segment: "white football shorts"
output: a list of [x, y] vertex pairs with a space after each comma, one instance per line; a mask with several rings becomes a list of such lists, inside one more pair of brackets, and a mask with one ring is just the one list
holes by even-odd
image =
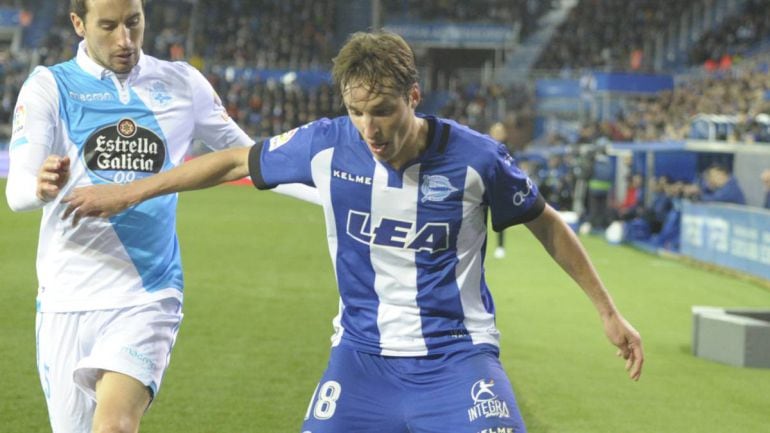
[[171, 353], [183, 315], [180, 300], [169, 298], [152, 303], [117, 309], [62, 313], [38, 312], [36, 318], [37, 362], [41, 383], [46, 399], [53, 432], [90, 433], [95, 404], [95, 385], [100, 370], [119, 372], [137, 379], [149, 388], [152, 396], [157, 395], [163, 375], [169, 363]]

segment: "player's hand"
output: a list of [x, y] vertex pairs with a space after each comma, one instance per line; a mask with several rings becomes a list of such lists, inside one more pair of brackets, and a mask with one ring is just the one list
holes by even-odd
[[36, 193], [38, 198], [46, 202], [50, 201], [56, 198], [65, 184], [66, 184], [69, 178], [70, 158], [66, 156], [51, 155], [46, 158], [38, 172]]
[[604, 323], [605, 333], [613, 344], [618, 347], [617, 356], [621, 357], [627, 361], [625, 367], [628, 372], [631, 379], [635, 381], [639, 380], [642, 370], [644, 360], [644, 356], [640, 334], [618, 313], [615, 313], [604, 319]]
[[108, 184], [104, 185], [98, 185], [76, 188], [61, 201], [68, 205], [62, 215], [62, 219], [67, 219], [71, 214], [73, 217], [72, 225], [75, 226], [79, 223], [80, 219], [87, 216], [96, 217], [107, 218], [120, 212], [129, 207], [131, 203], [127, 196], [127, 185]]

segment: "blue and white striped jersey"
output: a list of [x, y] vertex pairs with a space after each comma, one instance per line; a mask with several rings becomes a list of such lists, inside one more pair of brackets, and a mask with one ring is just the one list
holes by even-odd
[[494, 304], [484, 279], [484, 253], [486, 241], [488, 210], [495, 230], [528, 221], [540, 215], [545, 205], [535, 185], [516, 165], [504, 146], [488, 137], [449, 120], [429, 116], [429, 145], [418, 159], [400, 171], [375, 159], [350, 120], [346, 117], [319, 120], [257, 144], [251, 150], [249, 163], [252, 180], [259, 189], [292, 182], [312, 184], [317, 188], [324, 208], [329, 248], [340, 292], [340, 310], [334, 321], [333, 345], [348, 345], [358, 350], [390, 356], [417, 356], [468, 349], [480, 344], [498, 346], [499, 334], [495, 325]]
[[[176, 194], [158, 197], [139, 204], [109, 219], [85, 218], [76, 228], [60, 217], [66, 207], [60, 200], [74, 188], [98, 183], [124, 183], [170, 169], [181, 163], [194, 138], [219, 147], [251, 145], [253, 141], [229, 118], [210, 84], [199, 72], [186, 63], [162, 61], [141, 53], [138, 63], [123, 80], [88, 57], [82, 42], [76, 58], [54, 66], [36, 68], [22, 87], [16, 107], [10, 150], [10, 166], [7, 190], [8, 201], [13, 210], [43, 209], [37, 257], [39, 286], [38, 309], [47, 313], [128, 307], [171, 297], [182, 299], [183, 282], [179, 248], [175, 230]], [[35, 197], [36, 174], [48, 155], [69, 156], [71, 161], [69, 181], [55, 200], [44, 204]]]

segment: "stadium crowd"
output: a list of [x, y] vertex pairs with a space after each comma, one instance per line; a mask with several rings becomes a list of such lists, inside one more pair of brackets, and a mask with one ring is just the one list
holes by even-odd
[[435, 1], [413, 0], [385, 0], [382, 5], [388, 19], [405, 19], [415, 21], [439, 21], [477, 23], [513, 24], [519, 26], [521, 36], [525, 36], [535, 29], [535, 24], [537, 20], [555, 7], [556, 0], [533, 1], [529, 0], [483, 0], [471, 2], [460, 0], [441, 0]]
[[569, 16], [560, 26], [535, 64], [536, 69], [553, 71], [559, 70], [598, 69], [620, 70], [641, 69], [646, 64], [643, 53], [645, 39], [662, 31], [672, 17], [679, 16], [684, 9], [689, 6], [689, 2], [673, 2], [665, 0], [649, 0], [629, 2], [621, 0], [579, 0], [578, 5], [571, 10]]
[[762, 0], [749, 0], [745, 3], [743, 12], [729, 17], [716, 29], [706, 32], [694, 45], [690, 50], [690, 64], [703, 64], [706, 69], [712, 70], [732, 64], [734, 56], [740, 56], [757, 44], [767, 39], [770, 34], [770, 17], [766, 12], [767, 2]]
[[[767, 97], [770, 86], [770, 77], [765, 63], [731, 69], [730, 73], [706, 75], [678, 83], [672, 91], [663, 92], [653, 97], [626, 97], [625, 108], [612, 117], [603, 121], [590, 121], [585, 124], [580, 133], [580, 142], [593, 142], [602, 137], [615, 141], [645, 141], [680, 140], [689, 138], [712, 139], [730, 142], [770, 142], [770, 131], [767, 127], [766, 113], [770, 113], [770, 101]], [[703, 127], [708, 127], [708, 115], [726, 115], [724, 127], [717, 130], [712, 138], [708, 136], [708, 131], [701, 131], [698, 127], [698, 115], [705, 115]]]
[[207, 77], [223, 101], [228, 113], [252, 137], [267, 137], [278, 134], [321, 117], [333, 117], [344, 114], [344, 108], [341, 100], [330, 84], [323, 84], [314, 88], [304, 88], [294, 83], [271, 79], [266, 80], [241, 78], [229, 80], [224, 76], [216, 74], [208, 74]]
[[198, 8], [202, 12], [196, 15], [198, 20], [194, 46], [199, 50], [198, 54], [208, 61], [215, 63], [225, 63], [260, 68], [300, 70], [329, 68], [334, 52], [335, 18], [336, 2], [331, 0], [320, 0], [309, 3], [302, 0], [265, 0], [245, 2], [223, 2], [211, 0], [200, 0]]
[[[316, 2], [309, 8], [300, 7], [300, 0], [214, 3], [202, 0], [194, 11], [191, 3], [156, 0], [148, 3], [148, 32], [144, 49], [150, 54], [169, 59], [186, 59], [204, 71], [228, 102], [230, 114], [239, 121], [243, 121], [249, 131], [261, 136], [295, 123], [339, 112], [339, 105], [329, 106], [329, 91], [323, 86], [317, 89], [287, 88], [280, 82], [254, 82], [218, 75], [208, 66], [222, 64], [261, 69], [328, 69], [333, 49], [335, 2], [328, 0]], [[691, 119], [698, 114], [729, 114], [738, 116], [722, 139], [740, 141], [768, 141], [768, 129], [756, 121], [756, 116], [768, 109], [765, 98], [770, 82], [765, 68], [741, 72], [713, 75], [687, 81], [655, 98], [629, 98], [624, 109], [609, 120], [586, 122], [580, 133], [580, 142], [590, 142], [602, 137], [615, 141], [643, 141], [691, 137]], [[657, 31], [683, 7], [681, 2], [650, 0], [629, 4], [615, 0], [581, 0], [544, 50], [535, 68], [564, 69], [610, 66], [627, 68], [629, 49], [640, 45], [645, 36]], [[452, 96], [438, 114], [456, 118], [479, 130], [485, 131], [493, 122], [502, 121], [508, 129], [509, 144], [516, 150], [531, 140], [531, 128], [526, 127], [534, 116], [534, 97], [525, 85], [504, 86], [494, 85], [455, 86], [445, 90]], [[383, 7], [390, 13], [397, 11], [417, 19], [502, 22], [529, 14], [536, 18], [553, 7], [552, 2], [543, 2], [487, 0], [488, 7], [467, 7], [455, 0], [424, 2], [409, 0], [386, 0]], [[50, 65], [71, 57], [77, 40], [67, 18], [67, 2], [56, 2], [57, 19], [37, 50], [39, 64]], [[10, 61], [3, 62], [1, 117], [7, 121], [15, 96], [26, 74], [25, 59], [6, 54]], [[736, 26], [725, 25], [719, 40], [730, 41], [737, 40], [727, 36]], [[757, 17], [752, 28], [763, 29]], [[753, 1], [744, 16], [751, 16]], [[196, 35], [194, 42], [186, 39], [191, 33]], [[707, 40], [714, 40], [716, 33], [710, 32]], [[598, 20], [602, 32], [594, 32]], [[281, 105], [268, 108], [269, 102]]]
[[[147, 33], [143, 49], [150, 54], [171, 60], [184, 59], [201, 69], [222, 98], [228, 112], [252, 137], [268, 137], [315, 119], [343, 114], [343, 105], [329, 84], [302, 87], [293, 80], [266, 79], [223, 73], [217, 66], [300, 71], [329, 69], [336, 35], [335, 23], [336, 1], [330, 0], [317, 1], [307, 8], [301, 0], [262, 0], [254, 2], [182, 2], [154, 0], [147, 3]], [[678, 80], [674, 89], [651, 97], [626, 97], [622, 109], [605, 119], [585, 121], [577, 137], [576, 143], [677, 140], [702, 137], [698, 116], [726, 116], [728, 125], [711, 138], [734, 142], [770, 142], [770, 77], [766, 61], [742, 61], [734, 57], [727, 69]], [[561, 71], [585, 69], [645, 69], [650, 64], [641, 52], [645, 39], [663, 30], [670, 18], [680, 14], [687, 3], [651, 0], [630, 3], [619, 0], [579, 0], [539, 57], [534, 68]], [[514, 153], [521, 151], [531, 141], [536, 110], [535, 96], [528, 85], [471, 84], [450, 80], [447, 89], [437, 89], [449, 95], [446, 103], [437, 110], [437, 115], [453, 118], [480, 131], [488, 131], [491, 125], [500, 122], [506, 130], [504, 141]], [[42, 8], [46, 4], [55, 4], [56, 18], [34, 51], [0, 52], [0, 122], [8, 129], [15, 99], [32, 63], [51, 65], [72, 57], [78, 40], [68, 20], [68, 2], [2, 0], [1, 6]], [[557, 2], [484, 0], [484, 8], [456, 0], [425, 1], [409, 0], [384, 0], [385, 18], [398, 17], [414, 20], [530, 24], [556, 6]], [[759, 13], [762, 1], [749, 0], [743, 13], [728, 20], [692, 45], [690, 61], [696, 64], [719, 59], [725, 53], [736, 56], [769, 35], [768, 14]], [[577, 195], [588, 202], [589, 191], [575, 195], [575, 184], [582, 178], [587, 188], [594, 165], [578, 154], [553, 155], [545, 160], [524, 162], [552, 205], [562, 209], [572, 208]], [[677, 208], [670, 204], [637, 212], [631, 198], [624, 204], [609, 203], [610, 216], [647, 215], [653, 233], [665, 225], [659, 210]], [[655, 182], [655, 193], [669, 198], [696, 197], [691, 186], [664, 178]], [[560, 145], [575, 144], [556, 136], [550, 143]], [[642, 191], [626, 194], [641, 204]]]

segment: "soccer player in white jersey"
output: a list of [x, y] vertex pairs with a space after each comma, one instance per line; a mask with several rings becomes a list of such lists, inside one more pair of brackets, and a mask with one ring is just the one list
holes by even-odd
[[37, 67], [24, 84], [16, 104], [10, 148], [10, 167], [6, 193], [9, 205], [15, 212], [43, 208], [37, 259], [39, 285], [36, 317], [37, 363], [54, 433], [136, 432], [144, 412], [159, 389], [181, 321], [183, 279], [175, 226], [177, 196], [170, 195], [143, 203], [108, 220], [93, 219], [75, 228], [59, 219], [65, 208], [60, 199], [76, 186], [128, 182], [178, 166], [195, 138], [220, 148], [254, 143], [227, 115], [210, 83], [187, 63], [162, 61], [141, 52], [145, 22], [143, 0], [72, 0], [70, 17], [75, 30], [82, 39], [75, 59], [50, 67]]
[[606, 334], [625, 360], [631, 379], [640, 378], [644, 356], [640, 336], [619, 312], [573, 232], [541, 197], [535, 185], [517, 167], [504, 146], [488, 137], [447, 119], [416, 114], [421, 97], [414, 54], [402, 38], [389, 32], [354, 33], [334, 60], [333, 78], [342, 95], [349, 115], [334, 119], [322, 119], [257, 144], [251, 150], [237, 149], [212, 153], [175, 169], [130, 184], [78, 189], [65, 200], [71, 203], [63, 217], [73, 216], [75, 224], [85, 216], [108, 216], [162, 194], [200, 188], [249, 175], [258, 188], [265, 189], [287, 182], [302, 182], [316, 186], [325, 212], [328, 242], [340, 292], [340, 304], [329, 364], [313, 395], [301, 432], [317, 433], [525, 432], [510, 383], [498, 360], [499, 340], [493, 301], [483, 277], [488, 213], [496, 230], [524, 223], [561, 267], [577, 282], [597, 309]]

